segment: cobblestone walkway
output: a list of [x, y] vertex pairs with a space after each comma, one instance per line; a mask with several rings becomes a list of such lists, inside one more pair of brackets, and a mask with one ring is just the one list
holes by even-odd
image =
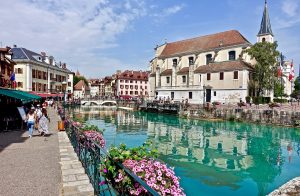
[[59, 195], [61, 186], [61, 172], [60, 165], [57, 129], [57, 116], [51, 108], [48, 112], [51, 120], [49, 128], [51, 135], [44, 137], [39, 136], [37, 132], [34, 133], [32, 138], [28, 138], [28, 132], [24, 130], [0, 133], [0, 196], [52, 196]]
[[72, 146], [66, 133], [67, 132], [59, 132], [58, 135], [59, 141], [60, 157], [60, 161], [62, 173], [63, 187], [62, 191], [62, 195], [67, 196], [72, 195], [81, 196], [79, 195], [85, 196], [89, 196], [94, 195], [94, 190], [92, 186], [89, 181], [88, 177], [85, 173], [84, 169], [75, 152]]

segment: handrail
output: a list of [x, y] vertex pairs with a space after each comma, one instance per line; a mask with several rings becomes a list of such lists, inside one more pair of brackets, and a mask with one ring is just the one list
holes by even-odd
[[[155, 196], [159, 196], [159, 194], [140, 178], [125, 167], [122, 163], [118, 162], [116, 162], [113, 158], [109, 156], [107, 149], [103, 148], [93, 140], [83, 135], [84, 143], [84, 145], [80, 144], [80, 137], [78, 133], [79, 129], [79, 128], [71, 124], [71, 126], [65, 126], [67, 127], [71, 130], [71, 134], [76, 134], [75, 135], [77, 141], [74, 145], [75, 140], [71, 142], [75, 150], [77, 149], [76, 153], [81, 161], [85, 162], [82, 162], [85, 169], [88, 174], [89, 177], [92, 184], [93, 184], [94, 188], [95, 194], [99, 195], [100, 193], [105, 191], [108, 190], [111, 195], [113, 195], [111, 191], [110, 190], [111, 187], [107, 187], [103, 190], [101, 190], [101, 187], [95, 187], [96, 186], [100, 186], [100, 185], [96, 183], [102, 180], [100, 179], [95, 179], [97, 174], [95, 172], [94, 175], [94, 180], [92, 176], [92, 175], [88, 169], [88, 166], [86, 158], [86, 154], [89, 149], [93, 151], [94, 154], [95, 152], [95, 156], [100, 162], [101, 164], [101, 159], [107, 158], [111, 161], [115, 163], [119, 168], [124, 170], [125, 174], [126, 174], [136, 182], [140, 184], [141, 186], [147, 190], [149, 194]], [[93, 144], [88, 148], [87, 145], [87, 141], [92, 143], [89, 144]], [[81, 155], [82, 157], [82, 151], [84, 151], [84, 160], [82, 160]], [[99, 172], [99, 178], [103, 177]], [[71, 138], [69, 139], [72, 140], [72, 135], [71, 136], [67, 135]], [[106, 182], [110, 182], [107, 178], [106, 180], [105, 178]], [[92, 159], [93, 163], [97, 161]], [[81, 149], [82, 146], [85, 149]], [[112, 186], [111, 183], [110, 186]], [[115, 188], [114, 191], [116, 191]], [[95, 170], [95, 165], [94, 168]]]

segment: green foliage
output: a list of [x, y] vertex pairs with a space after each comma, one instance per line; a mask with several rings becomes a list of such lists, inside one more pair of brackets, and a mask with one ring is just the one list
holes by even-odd
[[90, 131], [91, 130], [96, 131], [102, 133], [103, 133], [104, 129], [99, 129], [98, 126], [92, 125], [90, 125], [86, 124], [86, 126], [85, 124], [83, 128], [80, 129], [83, 131]]
[[299, 76], [295, 79], [294, 84], [294, 90], [291, 95], [291, 97], [296, 98], [298, 98], [298, 94], [300, 93], [300, 87], [299, 80]]
[[273, 102], [278, 103], [286, 103], [289, 101], [287, 99], [275, 98], [274, 97]]
[[250, 103], [251, 97], [250, 96], [246, 96], [245, 100], [246, 98], [246, 103]]
[[84, 80], [85, 84], [88, 85], [88, 83], [87, 79], [83, 76], [76, 76], [76, 74], [73, 78], [73, 84], [76, 85], [80, 80]]
[[274, 95], [275, 97], [279, 97], [283, 96], [284, 92], [284, 88], [283, 83], [282, 85], [280, 81], [276, 81], [274, 87]]
[[277, 66], [278, 68], [277, 57], [281, 54], [276, 50], [277, 48], [277, 43], [261, 42], [262, 43], [257, 43], [252, 46], [251, 48], [247, 49], [246, 49], [242, 52], [250, 55], [252, 59], [256, 59], [256, 64], [255, 66], [253, 79], [257, 84], [257, 89], [255, 89], [258, 95], [262, 94], [264, 90], [272, 90], [277, 79]]
[[253, 103], [257, 105], [260, 104], [265, 104], [270, 103], [271, 100], [270, 97], [264, 97], [258, 96], [260, 97], [253, 97]]

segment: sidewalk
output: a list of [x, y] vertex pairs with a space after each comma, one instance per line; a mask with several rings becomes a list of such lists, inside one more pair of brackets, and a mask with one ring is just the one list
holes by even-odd
[[50, 136], [46, 137], [40, 137], [36, 131], [32, 138], [28, 138], [28, 131], [19, 131], [0, 133], [0, 196], [18, 196], [22, 195], [31, 196], [49, 196], [53, 196], [61, 194], [61, 178], [60, 157], [58, 140], [57, 123], [58, 118], [53, 109], [49, 108], [48, 112], [51, 122], [49, 125]]

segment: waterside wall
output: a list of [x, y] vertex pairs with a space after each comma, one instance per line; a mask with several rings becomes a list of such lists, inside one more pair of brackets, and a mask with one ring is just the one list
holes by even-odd
[[251, 122], [256, 123], [269, 124], [285, 126], [300, 126], [300, 111], [290, 111], [268, 110], [249, 109], [237, 108], [228, 109], [222, 108], [218, 108], [211, 110], [206, 110], [202, 109], [192, 110], [181, 111], [180, 114], [181, 117], [193, 118], [208, 119], [221, 119], [231, 121]]

